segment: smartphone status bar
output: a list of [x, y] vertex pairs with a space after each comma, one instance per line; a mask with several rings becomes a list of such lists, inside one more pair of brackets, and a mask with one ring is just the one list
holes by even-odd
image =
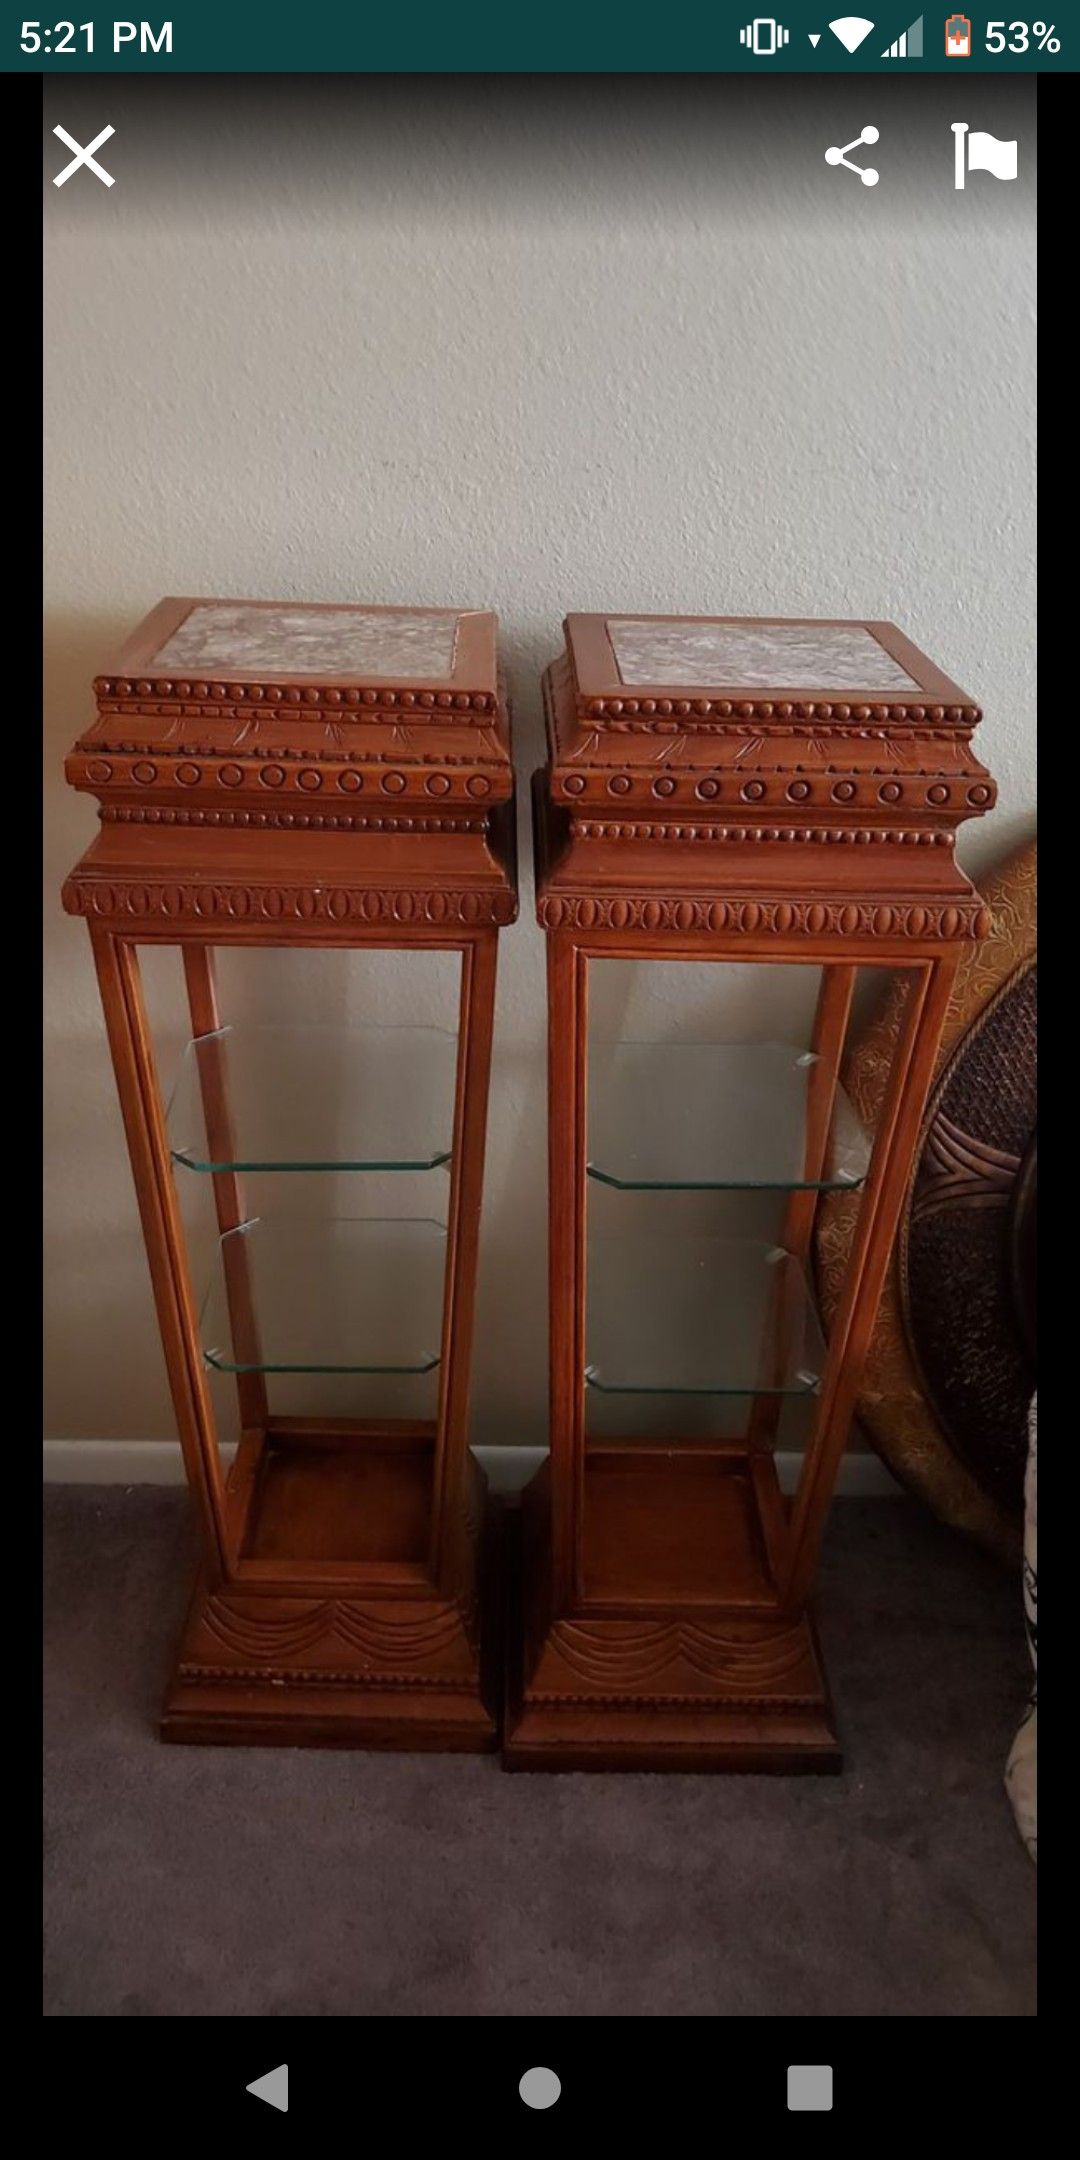
[[810, 0], [794, 0], [778, 14], [760, 15], [732, 7], [680, 15], [606, 0], [583, 11], [578, 0], [551, 0], [537, 15], [507, 10], [504, 0], [477, 0], [454, 14], [425, 0], [402, 12], [361, 4], [352, 9], [298, 9], [282, 0], [178, 0], [145, 17], [102, 11], [75, 23], [58, 10], [37, 20], [13, 17], [1, 33], [4, 71], [50, 75], [93, 73], [607, 73], [735, 73], [828, 76], [992, 73], [997, 75], [1076, 71], [1071, 49], [1080, 39], [1069, 30], [1066, 10], [1046, 6], [1027, 18], [913, 6], [913, 0], [891, 0], [874, 15], [834, 13]]

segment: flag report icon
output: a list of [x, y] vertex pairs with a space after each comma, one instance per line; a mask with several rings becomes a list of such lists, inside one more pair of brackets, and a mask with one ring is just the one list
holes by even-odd
[[1000, 180], [1016, 180], [1018, 141], [1003, 141], [986, 132], [971, 132], [967, 123], [953, 123], [955, 189], [964, 190], [967, 173], [987, 171]]

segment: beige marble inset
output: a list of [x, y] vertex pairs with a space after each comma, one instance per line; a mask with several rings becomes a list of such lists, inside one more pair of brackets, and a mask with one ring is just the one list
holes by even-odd
[[607, 627], [621, 681], [627, 686], [638, 685], [724, 689], [780, 689], [839, 692], [910, 691], [920, 688], [871, 632], [861, 625], [720, 623], [689, 619], [672, 621], [608, 619]]
[[453, 669], [458, 617], [421, 610], [383, 613], [359, 608], [260, 607], [208, 603], [195, 606], [154, 658], [154, 665], [206, 673], [257, 675], [261, 673], [348, 677], [359, 683], [382, 678], [396, 681], [450, 679]]

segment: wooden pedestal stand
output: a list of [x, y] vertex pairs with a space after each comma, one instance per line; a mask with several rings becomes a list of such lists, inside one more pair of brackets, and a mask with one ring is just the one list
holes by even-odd
[[[164, 1711], [163, 1736], [173, 1740], [479, 1749], [494, 1745], [495, 1723], [481, 1684], [476, 1555], [481, 1513], [467, 1443], [467, 1410], [498, 928], [516, 916], [509, 719], [496, 673], [495, 620], [490, 614], [166, 599], [157, 606], [95, 685], [97, 717], [68, 759], [68, 779], [100, 800], [101, 832], [65, 884], [64, 905], [89, 925], [184, 1460], [202, 1531], [203, 1565]], [[195, 1039], [213, 1037], [221, 1026], [212, 968], [215, 946], [435, 950], [461, 954], [461, 992], [437, 1411], [430, 1423], [275, 1416], [245, 1240], [243, 1198], [220, 1061], [204, 1056], [199, 1070], [243, 1439], [229, 1475], [221, 1467], [170, 1150], [140, 984], [137, 948], [146, 943], [181, 948]], [[377, 1343], [363, 1370], [381, 1369]]]
[[[522, 1629], [512, 1664], [505, 1759], [509, 1768], [836, 1769], [841, 1759], [808, 1605], [827, 1506], [847, 1434], [962, 941], [986, 934], [987, 912], [953, 857], [955, 827], [992, 805], [995, 787], [969, 747], [978, 709], [891, 624], [569, 617], [565, 653], [546, 673], [549, 762], [534, 784], [538, 916], [549, 944], [550, 1460], [526, 1498]], [[806, 1265], [856, 969], [904, 968], [910, 981], [905, 1016], [867, 1174], [847, 1283], [815, 1385], [813, 1428], [794, 1499], [781, 1494], [772, 1450], [794, 1317], [774, 1298], [755, 1379], [746, 1384], [746, 1427], [736, 1444], [587, 1440], [586, 1393], [593, 1368], [586, 1280], [586, 1179], [605, 1137], [586, 1126], [586, 1055], [589, 961], [609, 958], [801, 963], [822, 969], [800, 1170], [790, 1182], [782, 1246]]]

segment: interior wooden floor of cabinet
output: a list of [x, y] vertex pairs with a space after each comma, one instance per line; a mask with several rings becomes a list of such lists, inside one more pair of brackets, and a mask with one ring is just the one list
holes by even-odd
[[745, 1447], [730, 1445], [708, 1447], [610, 1441], [588, 1447], [583, 1477], [582, 1588], [586, 1602], [633, 1606], [701, 1604], [773, 1609], [776, 1601], [766, 1526], [772, 1527], [774, 1543], [783, 1523], [783, 1506], [771, 1455], [752, 1456]]
[[271, 1426], [252, 1451], [252, 1488], [241, 1552], [244, 1559], [422, 1563], [427, 1553], [430, 1531], [435, 1445], [434, 1428], [323, 1430], [313, 1421], [304, 1432]]

